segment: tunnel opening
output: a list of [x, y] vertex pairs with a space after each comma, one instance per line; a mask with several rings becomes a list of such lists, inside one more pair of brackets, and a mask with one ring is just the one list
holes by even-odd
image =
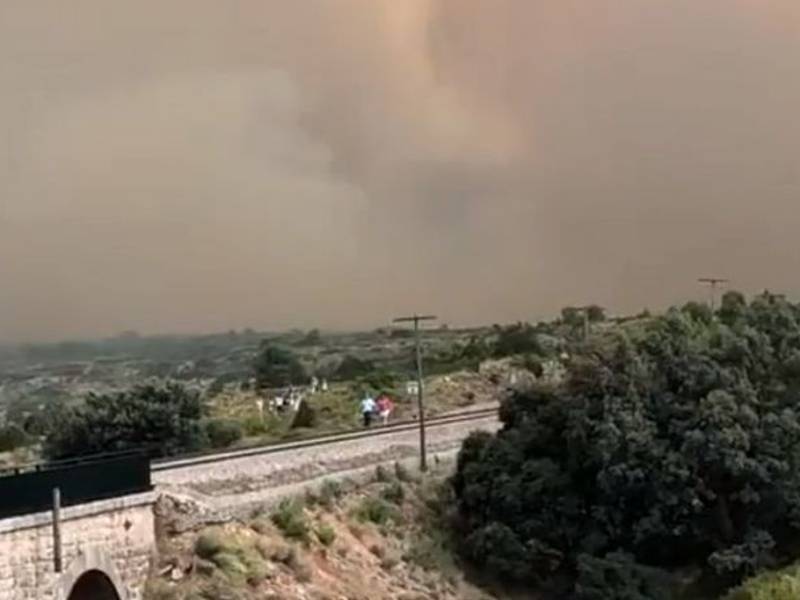
[[105, 573], [97, 570], [93, 570], [85, 573], [76, 581], [69, 595], [67, 600], [120, 600], [120, 597], [111, 580]]

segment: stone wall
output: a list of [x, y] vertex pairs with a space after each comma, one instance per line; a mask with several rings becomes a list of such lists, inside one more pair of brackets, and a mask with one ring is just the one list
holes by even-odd
[[145, 493], [95, 502], [62, 509], [62, 573], [54, 573], [52, 513], [48, 512], [0, 520], [0, 600], [66, 600], [77, 579], [86, 572], [96, 570], [103, 572], [114, 584], [122, 600], [139, 600], [149, 571], [152, 555], [155, 550], [155, 535], [153, 505], [155, 501], [155, 493]]

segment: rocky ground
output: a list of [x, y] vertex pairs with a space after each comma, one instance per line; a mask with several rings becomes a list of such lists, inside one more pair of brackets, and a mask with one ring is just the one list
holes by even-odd
[[378, 468], [367, 483], [329, 480], [318, 489], [272, 508], [255, 509], [249, 517], [223, 523], [208, 523], [186, 514], [190, 506], [164, 495], [159, 506], [160, 560], [156, 574], [148, 585], [148, 600], [369, 600], [478, 599], [505, 598], [467, 583], [453, 554], [450, 535], [442, 528], [449, 516], [444, 475], [452, 467], [449, 463], [423, 478], [401, 466]]

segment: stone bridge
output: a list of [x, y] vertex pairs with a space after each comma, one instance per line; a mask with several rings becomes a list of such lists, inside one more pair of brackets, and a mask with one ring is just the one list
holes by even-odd
[[[0, 600], [140, 600], [156, 553], [156, 494], [200, 496], [215, 519], [266, 504], [271, 500], [295, 494], [318, 477], [345, 476], [358, 469], [417, 456], [418, 428], [404, 426], [375, 436], [340, 439], [324, 444], [297, 441], [268, 449], [243, 450], [155, 465], [152, 482], [150, 461], [140, 456], [112, 457], [37, 468], [7, 476], [0, 475]], [[468, 433], [475, 429], [496, 430], [499, 425], [495, 415], [478, 415], [478, 419], [445, 418], [429, 428], [428, 447], [432, 453], [454, 452]], [[65, 507], [54, 511], [60, 493], [66, 500]]]
[[155, 546], [154, 510], [155, 492], [147, 492], [81, 504], [60, 510], [60, 573], [56, 568], [57, 561], [54, 540], [53, 512], [49, 511], [7, 518], [0, 520], [0, 600], [138, 600], [141, 596]]

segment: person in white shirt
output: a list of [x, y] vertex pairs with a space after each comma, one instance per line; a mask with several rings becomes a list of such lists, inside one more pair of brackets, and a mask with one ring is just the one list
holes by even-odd
[[371, 396], [367, 395], [361, 402], [360, 405], [363, 422], [364, 427], [369, 427], [371, 424], [373, 415], [374, 415], [376, 410], [376, 406], [375, 402]]

